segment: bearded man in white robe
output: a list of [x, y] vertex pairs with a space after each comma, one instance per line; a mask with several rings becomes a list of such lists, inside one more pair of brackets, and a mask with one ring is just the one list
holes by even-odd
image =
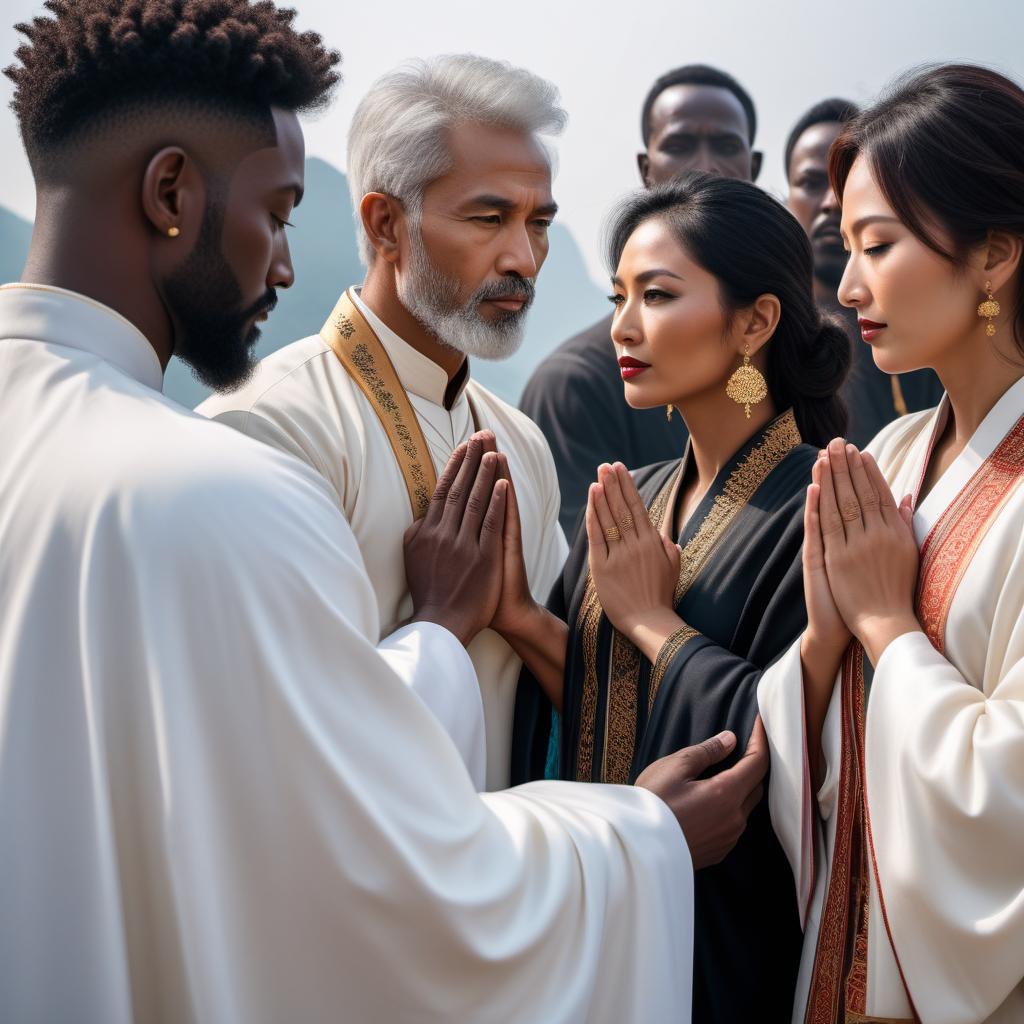
[[[434, 479], [456, 448], [475, 431], [490, 430], [516, 484], [525, 564], [533, 596], [544, 603], [568, 553], [558, 522], [560, 501], [554, 463], [541, 432], [527, 417], [472, 380], [470, 360], [508, 358], [522, 341], [525, 319], [548, 248], [548, 228], [557, 208], [552, 196], [550, 159], [540, 137], [560, 130], [565, 119], [554, 86], [527, 71], [477, 56], [459, 55], [407, 64], [381, 78], [361, 101], [349, 133], [347, 166], [362, 257], [368, 268], [362, 288], [347, 288], [319, 334], [300, 340], [266, 357], [244, 389], [210, 398], [198, 410], [303, 460], [324, 477], [356, 535], [380, 608], [383, 635], [410, 616], [411, 601], [403, 557], [403, 534], [423, 512]], [[486, 738], [486, 789], [509, 785], [513, 708], [521, 661], [497, 632], [487, 629], [468, 648], [480, 682]], [[482, 736], [472, 728], [474, 706], [447, 720], [479, 787], [484, 788]]]
[[739, 765], [705, 782], [691, 781], [732, 749], [731, 736], [665, 758], [632, 788], [542, 784], [480, 797], [453, 743], [419, 694], [472, 695], [478, 684], [464, 648], [493, 616], [498, 597], [478, 587], [495, 573], [508, 486], [479, 438], [457, 451], [413, 537], [412, 621], [382, 643], [377, 603], [353, 535], [322, 477], [291, 457], [184, 409], [160, 394], [163, 370], [174, 353], [214, 386], [236, 385], [249, 371], [258, 322], [293, 275], [282, 225], [303, 192], [304, 143], [296, 112], [325, 101], [338, 57], [271, 4], [241, 1], [57, 0], [18, 52], [14, 103], [37, 184], [37, 219], [22, 282], [0, 287], [0, 1020], [8, 1021], [145, 1022], [687, 1020], [692, 921], [691, 870], [725, 856], [766, 770], [762, 736]]

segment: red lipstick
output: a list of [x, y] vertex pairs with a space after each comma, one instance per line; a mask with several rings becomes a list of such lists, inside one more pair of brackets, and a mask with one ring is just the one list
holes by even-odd
[[887, 324], [877, 322], [864, 318], [858, 318], [858, 322], [863, 340], [870, 343], [874, 339], [887, 327]]
[[650, 365], [634, 358], [629, 356], [621, 356], [618, 360], [621, 376], [623, 380], [628, 380], [637, 376], [650, 367]]

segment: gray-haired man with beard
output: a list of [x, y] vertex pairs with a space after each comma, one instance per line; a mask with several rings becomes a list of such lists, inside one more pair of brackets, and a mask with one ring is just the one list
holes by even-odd
[[[567, 554], [558, 524], [559, 496], [553, 460], [541, 432], [528, 418], [471, 380], [469, 357], [503, 359], [519, 346], [536, 278], [548, 251], [547, 231], [555, 212], [549, 158], [539, 137], [559, 132], [565, 120], [554, 86], [522, 69], [474, 56], [453, 56], [402, 66], [376, 82], [355, 113], [349, 138], [348, 170], [366, 275], [362, 287], [344, 292], [319, 335], [297, 341], [266, 358], [243, 390], [207, 400], [198, 410], [300, 458], [326, 478], [355, 533], [380, 607], [382, 637], [412, 613], [403, 553], [403, 536], [424, 510], [437, 478], [455, 449], [480, 430], [494, 433], [482, 442], [503, 452], [516, 487], [530, 588], [544, 601]], [[446, 725], [481, 790], [508, 786], [513, 708], [520, 661], [496, 633], [486, 629], [467, 647], [480, 682], [481, 702], [442, 692], [422, 695]]]

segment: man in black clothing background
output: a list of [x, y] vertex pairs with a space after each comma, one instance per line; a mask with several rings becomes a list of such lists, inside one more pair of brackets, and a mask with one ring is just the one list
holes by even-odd
[[797, 121], [788, 138], [785, 151], [785, 165], [788, 187], [787, 205], [808, 235], [814, 255], [815, 295], [819, 307], [840, 319], [848, 330], [852, 351], [851, 371], [841, 392], [849, 413], [847, 438], [861, 449], [885, 426], [901, 415], [935, 406], [944, 392], [934, 371], [927, 369], [891, 376], [876, 367], [870, 347], [860, 337], [856, 311], [841, 306], [836, 293], [848, 260], [840, 234], [840, 207], [828, 180], [828, 151], [846, 123], [858, 113], [858, 106], [847, 100], [832, 97], [815, 104]]
[[[560, 522], [570, 541], [600, 463], [620, 461], [632, 469], [680, 456], [688, 434], [678, 414], [670, 420], [663, 409], [634, 410], [625, 402], [622, 382], [610, 336], [611, 314], [561, 345], [537, 368], [526, 387], [519, 407], [539, 425], [552, 449], [561, 491]], [[705, 65], [688, 65], [661, 76], [650, 89], [642, 108], [641, 127], [644, 149], [637, 157], [638, 169], [645, 187], [668, 181], [690, 170], [701, 170], [723, 176], [755, 181], [763, 155], [753, 149], [757, 116], [750, 95], [730, 75]]]

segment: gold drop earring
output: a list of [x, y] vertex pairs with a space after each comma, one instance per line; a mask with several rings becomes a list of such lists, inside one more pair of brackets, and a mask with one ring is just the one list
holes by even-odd
[[994, 318], [1000, 315], [1001, 308], [999, 302], [994, 298], [990, 281], [986, 281], [985, 288], [987, 298], [978, 305], [977, 310], [977, 315], [987, 320], [985, 327], [985, 332], [987, 336], [991, 337], [995, 335], [996, 331], [996, 327], [994, 323]]
[[726, 392], [728, 397], [736, 403], [744, 406], [746, 418], [750, 418], [750, 408], [764, 400], [768, 392], [766, 380], [759, 370], [751, 364], [749, 354], [749, 343], [744, 346], [743, 362], [734, 372], [727, 383]]
[[666, 405], [666, 417], [667, 421], [671, 421], [674, 410], [674, 406], [671, 404]]

